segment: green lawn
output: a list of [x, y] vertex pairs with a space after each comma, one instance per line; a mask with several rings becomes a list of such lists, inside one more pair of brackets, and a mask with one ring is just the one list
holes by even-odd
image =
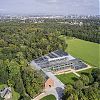
[[[60, 36], [60, 38], [65, 40], [68, 44], [68, 48], [67, 46], [66, 51], [67, 52], [73, 56], [77, 58], [79, 58], [83, 60], [85, 62], [93, 66], [100, 67], [100, 52], [99, 54], [100, 50], [100, 44], [95, 43], [82, 40], [78, 39], [69, 38], [65, 36]], [[75, 74], [71, 73], [67, 74], [57, 75], [58, 79], [59, 79], [65, 84], [73, 84], [76, 79], [78, 78]], [[89, 69], [77, 72], [78, 74], [87, 73], [91, 72], [93, 68], [91, 68]]]
[[14, 91], [13, 87], [12, 90], [12, 100], [18, 100], [20, 96], [20, 94]]
[[40, 100], [56, 100], [55, 96], [51, 95], [49, 95], [44, 97]]
[[[78, 78], [75, 74], [71, 73], [66, 74], [56, 75], [58, 79], [64, 83], [65, 84], [73, 84], [75, 80], [79, 79]], [[93, 68], [91, 68], [81, 71], [76, 72], [81, 75], [81, 74], [86, 73], [87, 73], [91, 72]]]
[[87, 63], [93, 66], [100, 67], [100, 52], [99, 54], [100, 50], [100, 44], [95, 43], [82, 40], [78, 39], [66, 39], [66, 42], [68, 42], [68, 46], [66, 50], [66, 52], [70, 53], [72, 56], [76, 57], [81, 59]]
[[58, 79], [65, 84], [73, 84], [75, 80], [77, 80], [78, 77], [74, 74], [72, 73], [67, 73], [69, 74], [65, 74], [57, 75], [57, 77]]

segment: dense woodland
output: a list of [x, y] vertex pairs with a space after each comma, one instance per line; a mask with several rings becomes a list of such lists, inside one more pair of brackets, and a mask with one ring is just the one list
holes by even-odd
[[63, 49], [67, 46], [63, 40], [59, 39], [58, 35], [56, 34], [46, 34], [42, 31], [36, 28], [32, 25], [28, 24], [8, 23], [1, 23], [0, 26], [0, 84], [6, 84], [9, 86], [13, 87], [17, 93], [18, 92], [20, 95], [20, 96], [19, 100], [25, 100], [29, 99], [39, 94], [42, 90], [44, 86], [45, 78], [39, 73], [41, 72], [36, 71], [30, 67], [29, 63], [34, 59], [50, 52], [57, 49]]
[[96, 24], [94, 20], [90, 21], [89, 20], [87, 25], [85, 21], [84, 20], [84, 24], [82, 26], [78, 25], [70, 25], [58, 23], [56, 21], [52, 22], [51, 19], [48, 23], [48, 21], [44, 23], [33, 23], [25, 22], [27, 23], [17, 22], [1, 22], [0, 25], [0, 84], [6, 84], [14, 88], [14, 90], [20, 94], [20, 96], [19, 100], [30, 100], [30, 98], [35, 96], [41, 92], [44, 86], [43, 85], [45, 81], [45, 78], [40, 74], [37, 73], [41, 73], [31, 68], [31, 66], [29, 65], [31, 61], [32, 60], [46, 54], [50, 52], [59, 49], [63, 49], [64, 51], [67, 46], [66, 42], [58, 37], [61, 35], [65, 35], [73, 37], [75, 37], [86, 40], [99, 43], [100, 33], [98, 32], [99, 26], [100, 25]]
[[[41, 18], [43, 19], [39, 18], [41, 19], [36, 19], [36, 22], [38, 23], [33, 23], [32, 20], [28, 19], [24, 20], [26, 21], [18, 20], [13, 20], [12, 22], [10, 21], [12, 23], [9, 23], [9, 20], [8, 23], [11, 24], [16, 23], [18, 23], [13, 25], [18, 25], [22, 26], [20, 25], [26, 26], [27, 23], [28, 26], [30, 27], [28, 27], [30, 31], [34, 30], [33, 27], [36, 29], [38, 29], [47, 34], [53, 33], [57, 33], [69, 36], [78, 38], [84, 40], [97, 43], [100, 43], [100, 20], [98, 19], [45, 19]], [[0, 29], [3, 30], [3, 28]], [[7, 25], [7, 20], [6, 23]], [[18, 24], [19, 23], [21, 24]], [[80, 24], [81, 23], [83, 24]]]
[[83, 72], [80, 78], [74, 79], [76, 81], [72, 84], [67, 84], [65, 89], [64, 98], [63, 96], [64, 100], [100, 100], [100, 70], [99, 68], [97, 69], [93, 69], [92, 72], [86, 73], [87, 72]]

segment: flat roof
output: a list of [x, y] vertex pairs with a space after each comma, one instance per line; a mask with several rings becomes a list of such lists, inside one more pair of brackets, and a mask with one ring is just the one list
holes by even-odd
[[34, 61], [38, 66], [43, 67], [41, 68], [48, 67], [53, 65], [62, 64], [68, 62], [69, 60], [73, 60], [76, 59], [67, 53], [61, 50], [57, 50], [55, 51], [43, 56], [36, 59]]
[[59, 57], [59, 59], [67, 57], [70, 61], [70, 59], [74, 59], [71, 55], [67, 55], [69, 54], [61, 50], [57, 50], [55, 51], [50, 53], [44, 56], [38, 58], [34, 60], [36, 63], [49, 61], [58, 59]]

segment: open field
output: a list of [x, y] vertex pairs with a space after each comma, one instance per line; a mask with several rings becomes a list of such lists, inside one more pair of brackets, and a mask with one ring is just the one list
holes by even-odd
[[65, 74], [57, 75], [57, 78], [62, 82], [65, 84], [73, 84], [75, 80], [77, 80], [78, 77], [74, 74], [72, 73], [69, 73]]
[[[100, 50], [100, 44], [95, 43], [82, 40], [78, 39], [69, 38], [65, 36], [64, 36], [59, 37], [63, 39], [68, 43], [68, 47], [66, 48], [66, 52], [67, 52], [73, 56], [77, 58], [81, 59], [85, 62], [89, 64], [94, 67], [100, 67], [100, 52], [99, 54]], [[71, 73], [67, 73], [69, 74], [65, 74], [57, 75], [58, 79], [59, 79], [65, 84], [73, 84], [76, 79], [78, 78], [75, 74]], [[81, 74], [85, 72], [86, 73], [87, 73], [91, 72], [93, 68], [91, 68], [86, 70], [85, 70], [77, 72], [77, 73], [81, 75]]]
[[56, 100], [55, 96], [51, 95], [49, 95], [44, 97], [40, 100]]
[[67, 44], [68, 42], [68, 48], [67, 46], [66, 52], [70, 53], [72, 56], [82, 59], [83, 61], [91, 65], [96, 67], [100, 67], [100, 52], [99, 54], [100, 50], [100, 44], [95, 43], [82, 40], [78, 39], [66, 39]]

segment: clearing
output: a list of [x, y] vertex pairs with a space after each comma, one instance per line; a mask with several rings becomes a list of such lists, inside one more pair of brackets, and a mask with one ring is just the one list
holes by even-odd
[[64, 39], [66, 39], [67, 44], [68, 42], [68, 47], [66, 48], [66, 52], [70, 53], [71, 55], [82, 60], [87, 63], [91, 65], [96, 67], [100, 67], [100, 52], [99, 54], [100, 50], [100, 44], [95, 43], [91, 42], [78, 39], [67, 39], [65, 36]]

